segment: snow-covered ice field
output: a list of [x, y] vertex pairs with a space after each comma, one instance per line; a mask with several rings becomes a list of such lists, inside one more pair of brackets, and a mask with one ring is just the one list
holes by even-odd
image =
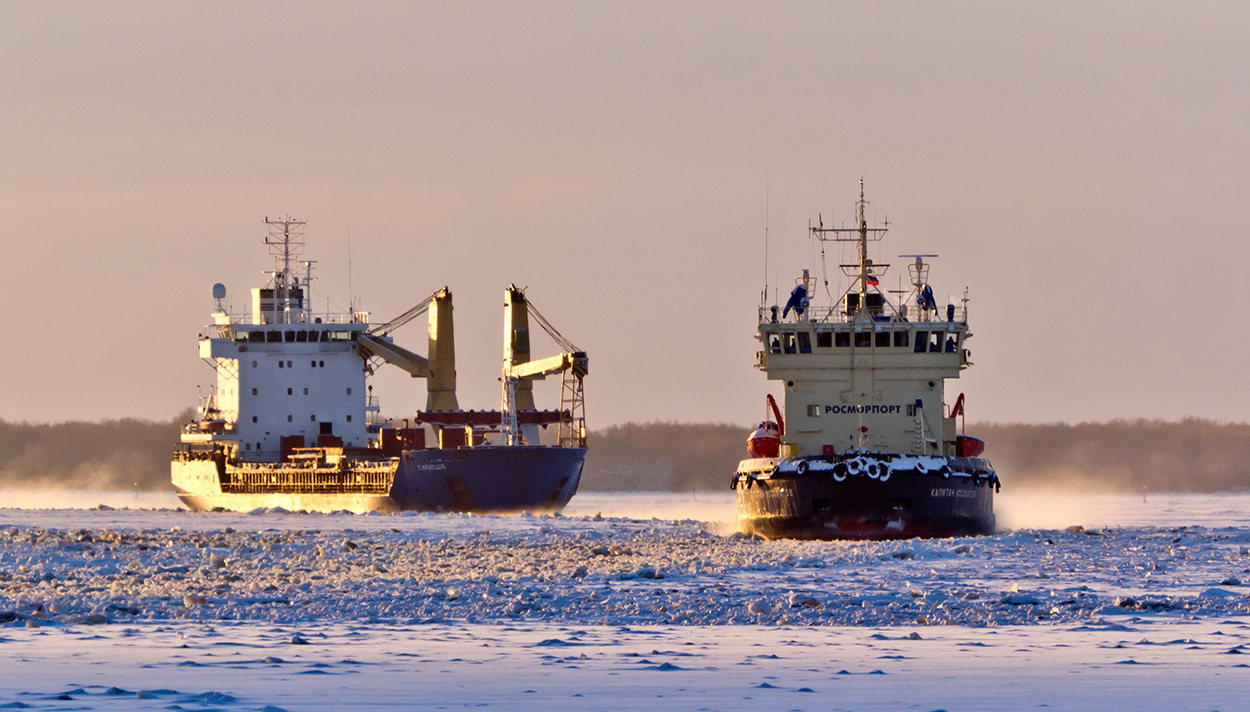
[[578, 494], [563, 516], [223, 514], [181, 512], [169, 495], [1, 492], [0, 569], [0, 709], [97, 710], [579, 709], [726, 710], [1245, 709], [1250, 683], [1250, 513], [1250, 495], [1001, 495], [998, 508], [1006, 532], [992, 537], [872, 543], [759, 541], [732, 535], [733, 494]]

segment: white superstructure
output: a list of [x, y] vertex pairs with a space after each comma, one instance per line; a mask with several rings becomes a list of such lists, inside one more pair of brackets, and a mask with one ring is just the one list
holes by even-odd
[[203, 420], [183, 433], [183, 442], [213, 442], [223, 444], [233, 459], [260, 462], [278, 462], [286, 439], [286, 447], [313, 446], [328, 439], [347, 447], [368, 446], [368, 417], [377, 407], [367, 399], [366, 364], [358, 350], [358, 343], [369, 328], [367, 311], [342, 314], [314, 313], [310, 291], [313, 261], [296, 262], [303, 250], [303, 221], [287, 218], [265, 221], [269, 228], [265, 241], [276, 261], [268, 285], [251, 290], [251, 314], [233, 315], [221, 304], [226, 292], [219, 284], [213, 289], [218, 304], [211, 324], [200, 337], [200, 355], [216, 370], [216, 384], [201, 406]]

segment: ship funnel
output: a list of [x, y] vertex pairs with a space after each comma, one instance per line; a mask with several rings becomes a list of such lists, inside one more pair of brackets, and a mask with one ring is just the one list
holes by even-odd
[[428, 355], [431, 373], [427, 381], [427, 401], [426, 410], [431, 411], [452, 411], [459, 410], [456, 394], [455, 352], [452, 295], [448, 288], [444, 287], [434, 295], [432, 304], [429, 310]]

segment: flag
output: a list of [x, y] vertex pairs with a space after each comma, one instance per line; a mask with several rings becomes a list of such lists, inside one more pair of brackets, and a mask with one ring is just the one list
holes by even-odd
[[879, 286], [879, 281], [876, 277], [872, 275], [868, 275], [866, 279], [868, 284], [875, 286]]

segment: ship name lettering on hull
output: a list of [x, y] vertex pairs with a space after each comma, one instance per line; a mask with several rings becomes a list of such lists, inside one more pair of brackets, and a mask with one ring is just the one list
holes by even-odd
[[826, 405], [824, 409], [824, 413], [845, 414], [874, 413], [883, 414], [902, 413], [902, 405]]
[[976, 498], [977, 494], [975, 490], [966, 490], [951, 488], [932, 488], [930, 496], [935, 498], [942, 497], [969, 498]]

